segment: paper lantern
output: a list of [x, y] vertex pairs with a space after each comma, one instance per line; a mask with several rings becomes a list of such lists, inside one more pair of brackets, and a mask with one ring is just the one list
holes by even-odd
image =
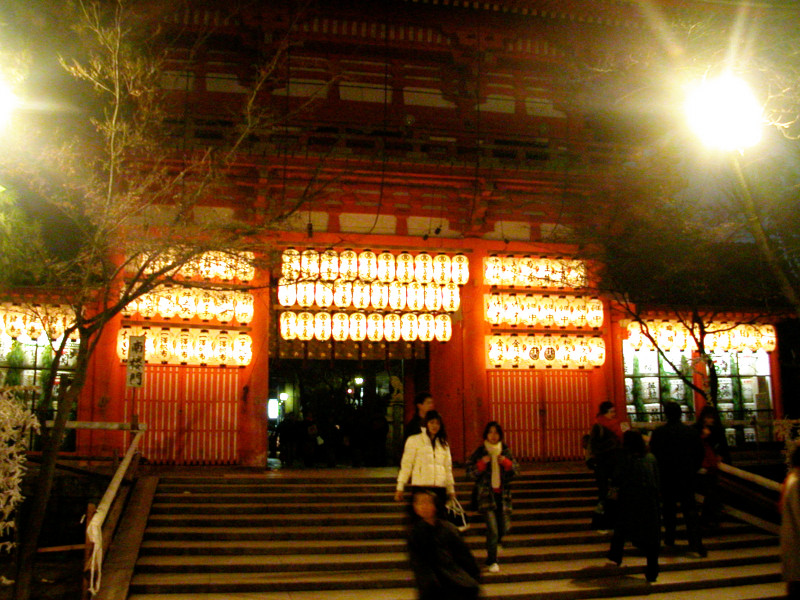
[[163, 319], [171, 319], [175, 317], [179, 311], [179, 307], [177, 303], [177, 290], [170, 286], [163, 286], [157, 289], [158, 312]]
[[237, 295], [234, 313], [236, 321], [242, 324], [247, 324], [252, 320], [254, 313], [254, 299], [252, 295], [248, 293], [242, 293], [244, 294]]
[[521, 286], [531, 286], [535, 284], [535, 260], [529, 256], [521, 257], [517, 262], [517, 280]]
[[359, 253], [358, 262], [358, 276], [362, 281], [370, 283], [377, 278], [377, 258], [374, 252], [370, 250], [365, 250]]
[[605, 344], [602, 338], [591, 338], [588, 340], [589, 352], [589, 361], [592, 366], [598, 367], [603, 365], [605, 361]]
[[541, 347], [540, 358], [544, 363], [545, 367], [551, 368], [555, 366], [557, 359], [556, 340], [549, 336], [544, 336]]
[[337, 279], [334, 283], [333, 293], [334, 295], [334, 304], [339, 308], [346, 308], [350, 306], [352, 301], [352, 283], [343, 279]]
[[215, 297], [215, 302], [216, 318], [222, 323], [226, 323], [232, 320], [235, 315], [235, 295], [239, 292], [225, 291], [219, 291]]
[[414, 277], [416, 281], [423, 284], [427, 284], [433, 280], [433, 259], [427, 252], [421, 252], [414, 260]]
[[454, 283], [450, 282], [441, 287], [442, 310], [449, 312], [453, 312], [457, 311], [460, 305], [460, 291], [458, 286]]
[[537, 316], [536, 303], [534, 297], [529, 294], [523, 297], [519, 297], [519, 303], [518, 324], [528, 327], [535, 327], [537, 320]]
[[234, 339], [233, 344], [233, 355], [235, 364], [242, 366], [249, 364], [252, 358], [252, 340], [249, 335], [241, 331]]
[[254, 253], [250, 252], [240, 252], [235, 265], [235, 276], [239, 278], [243, 282], [250, 282], [255, 276], [255, 267], [253, 263], [255, 259]]
[[485, 318], [487, 322], [493, 325], [498, 325], [502, 322], [504, 315], [504, 306], [503, 297], [499, 294], [485, 295], [485, 312], [486, 310]]
[[302, 312], [297, 315], [297, 339], [304, 341], [310, 341], [314, 336], [314, 315], [309, 312]]
[[296, 284], [297, 290], [297, 297], [296, 301], [299, 306], [303, 308], [309, 308], [314, 304], [315, 298], [315, 282], [311, 281], [305, 280], [304, 281], [300, 281]]
[[417, 320], [417, 335], [419, 340], [425, 342], [429, 342], [433, 340], [435, 335], [435, 319], [433, 315], [426, 312], [418, 315]]
[[[490, 256], [485, 259], [484, 266], [484, 284], [492, 286], [500, 285], [501, 283], [502, 265], [503, 267], [502, 259], [496, 256]], [[455, 278], [456, 264], [456, 256], [453, 261], [453, 280], [456, 284]]]
[[517, 278], [517, 263], [516, 258], [512, 256], [508, 256], [501, 259], [500, 285], [511, 287], [518, 285]]
[[382, 251], [377, 257], [377, 276], [380, 282], [389, 283], [395, 279], [395, 260], [394, 255], [387, 251]]
[[433, 281], [440, 285], [444, 285], [450, 282], [451, 278], [451, 260], [449, 256], [445, 254], [438, 254], [433, 259]]
[[424, 285], [424, 304], [427, 311], [438, 312], [442, 306], [442, 300], [441, 285], [431, 282]]
[[417, 324], [418, 326], [417, 316], [413, 313], [404, 313], [401, 317], [401, 334], [403, 341], [412, 342], [417, 339]]
[[587, 314], [586, 317], [587, 323], [590, 327], [595, 328], [601, 327], [604, 321], [604, 310], [602, 301], [596, 298], [591, 298], [586, 303]]
[[188, 363], [193, 357], [192, 341], [189, 329], [181, 329], [175, 336], [173, 339], [173, 355], [178, 363], [184, 364]]
[[555, 323], [555, 300], [552, 296], [544, 295], [540, 297], [537, 309], [537, 319], [544, 327], [552, 327]]
[[435, 337], [437, 341], [446, 342], [450, 340], [452, 335], [452, 322], [449, 314], [438, 314], [435, 319]]
[[337, 312], [332, 316], [332, 336], [335, 341], [341, 342], [347, 340], [349, 335], [349, 317], [347, 313]]
[[384, 339], [388, 342], [397, 342], [401, 337], [401, 316], [395, 313], [391, 313], [384, 316], [383, 331]]
[[383, 338], [384, 320], [381, 314], [372, 312], [367, 315], [367, 338], [372, 342], [380, 342]]
[[322, 254], [320, 258], [320, 278], [324, 281], [334, 281], [339, 276], [339, 260], [338, 255], [333, 249], [327, 249]]
[[369, 306], [371, 298], [371, 292], [370, 283], [357, 279], [352, 284], [352, 303], [355, 308], [359, 310], [365, 309]]
[[571, 363], [573, 346], [568, 337], [564, 336], [555, 341], [555, 347], [556, 355], [555, 362], [565, 367], [573, 366]]
[[469, 262], [466, 256], [462, 254], [456, 254], [451, 261], [451, 281], [457, 285], [465, 285], [469, 279]]
[[411, 283], [414, 279], [415, 265], [413, 256], [407, 252], [403, 252], [397, 256], [395, 274], [396, 280], [402, 283]]
[[[144, 319], [152, 319], [158, 312], [158, 298], [154, 293], [150, 292], [141, 296], [140, 298], [138, 310], [140, 316]], [[190, 293], [192, 297], [190, 304], [193, 306], [192, 315], [193, 317], [196, 309], [196, 300], [193, 290], [183, 290]]]
[[333, 303], [334, 299], [333, 284], [326, 281], [317, 281], [315, 284], [315, 291], [314, 296], [316, 305], [321, 308], [329, 308]]
[[501, 316], [501, 321], [513, 326], [517, 325], [520, 308], [518, 298], [516, 294], [505, 294], [500, 296], [503, 300], [503, 304]]
[[540, 287], [555, 287], [554, 275], [555, 267], [555, 263], [547, 258], [540, 258], [536, 261], [535, 276], [537, 283]]
[[571, 322], [576, 327], [585, 327], [587, 324], [587, 319], [588, 311], [585, 298], [581, 297], [574, 297], [570, 300], [571, 316]]
[[138, 298], [136, 298], [127, 303], [122, 309], [121, 313], [123, 317], [130, 317], [134, 315], [138, 310]]
[[195, 339], [195, 356], [197, 361], [201, 364], [207, 364], [213, 356], [210, 335], [208, 330], [199, 330]]
[[25, 315], [25, 332], [32, 341], [38, 340], [44, 334], [44, 326], [41, 317], [37, 314]]
[[314, 317], [314, 337], [320, 341], [326, 341], [331, 338], [332, 332], [332, 321], [331, 314], [327, 312], [317, 312]]
[[300, 253], [295, 248], [287, 248], [282, 254], [282, 267], [281, 272], [283, 278], [290, 282], [296, 281], [300, 277], [301, 263]]
[[497, 367], [501, 366], [505, 358], [505, 343], [501, 336], [493, 336], [488, 343], [487, 357], [492, 366]]
[[[192, 318], [195, 316], [197, 307], [197, 298], [193, 289], [189, 288], [183, 288], [177, 292], [178, 316], [183, 319], [187, 320]], [[140, 298], [140, 310], [143, 303], [144, 297]]]
[[733, 328], [728, 332], [729, 336], [730, 344], [730, 350], [732, 351], [739, 352], [743, 351], [743, 348], [741, 327], [738, 326]]
[[249, 263], [242, 257], [225, 253], [218, 252], [216, 264], [216, 276], [220, 279], [227, 281], [231, 280], [238, 276], [242, 280], [248, 280], [252, 278], [248, 272]]
[[383, 310], [387, 307], [389, 300], [389, 285], [380, 281], [374, 281], [370, 286], [370, 302], [373, 308], [377, 310]]
[[213, 343], [213, 350], [216, 361], [220, 364], [230, 364], [232, 361], [232, 342], [230, 334], [226, 331], [220, 331]]
[[154, 343], [153, 360], [167, 365], [173, 358], [173, 339], [174, 335], [170, 328], [164, 327], [159, 330], [155, 335]]
[[123, 326], [119, 331], [117, 337], [117, 343], [116, 347], [119, 360], [127, 360], [129, 344], [129, 337], [132, 335], [131, 328], [127, 326]]
[[306, 280], [316, 280], [320, 274], [320, 260], [319, 253], [314, 249], [306, 249], [301, 253], [300, 278]]
[[290, 311], [286, 311], [280, 314], [280, 334], [283, 339], [288, 340], [293, 340], [297, 338], [297, 317], [296, 313]]
[[350, 329], [349, 334], [350, 339], [357, 342], [362, 341], [366, 338], [367, 329], [366, 318], [366, 314], [359, 312], [355, 312], [350, 315], [350, 321], [349, 325]]
[[585, 287], [587, 282], [586, 273], [586, 266], [584, 262], [574, 260], [565, 264], [564, 269], [564, 281], [566, 285], [572, 288], [580, 288]]
[[406, 286], [399, 281], [395, 280], [389, 284], [389, 305], [392, 310], [399, 311], [404, 310], [406, 306]]
[[777, 344], [776, 332], [774, 326], [770, 325], [760, 325], [761, 337], [761, 346], [765, 351], [770, 352], [775, 351]]
[[197, 262], [198, 268], [198, 275], [202, 278], [208, 280], [214, 278], [217, 272], [216, 257], [214, 252], [204, 252], [199, 258]]
[[60, 308], [54, 310], [48, 314], [46, 326], [47, 334], [51, 341], [57, 340], [63, 336], [68, 321], [74, 320], [68, 316], [69, 314], [68, 309]]
[[339, 257], [339, 277], [347, 281], [352, 281], [356, 279], [358, 275], [358, 255], [352, 250], [344, 250]]
[[197, 309], [196, 316], [206, 322], [215, 316], [215, 300], [211, 291], [207, 290], [198, 290], [197, 297]]
[[425, 300], [425, 287], [419, 282], [415, 281], [410, 283], [406, 286], [406, 303], [408, 310], [415, 311], [419, 311], [424, 308]]
[[555, 324], [560, 327], [567, 327], [571, 321], [571, 310], [570, 301], [565, 297], [559, 297], [554, 300], [554, 316]]

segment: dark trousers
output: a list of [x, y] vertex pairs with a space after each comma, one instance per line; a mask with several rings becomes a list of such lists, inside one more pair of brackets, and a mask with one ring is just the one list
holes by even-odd
[[486, 539], [487, 557], [486, 564], [490, 565], [497, 562], [497, 549], [505, 533], [505, 522], [502, 501], [502, 495], [493, 492], [496, 509], [485, 512], [484, 517], [486, 525]]
[[666, 482], [662, 488], [662, 498], [664, 533], [664, 540], [666, 545], [673, 545], [675, 540], [675, 534], [677, 522], [677, 505], [680, 504], [687, 532], [687, 537], [690, 547], [695, 550], [699, 550], [703, 547], [700, 533], [697, 509], [693, 486], [685, 483], [677, 484], [673, 482]]
[[[659, 573], [659, 565], [658, 561], [659, 555], [659, 545], [657, 542], [649, 544], [641, 548], [645, 555], [646, 561], [645, 576], [648, 581], [655, 581]], [[624, 527], [618, 525], [614, 530], [609, 551], [608, 558], [619, 565], [622, 563], [623, 552], [626, 539]]]

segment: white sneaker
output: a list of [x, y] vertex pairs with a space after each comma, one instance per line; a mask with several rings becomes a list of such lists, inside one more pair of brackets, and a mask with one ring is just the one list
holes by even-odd
[[500, 568], [498, 563], [494, 563], [490, 565], [489, 564], [488, 571], [492, 573], [496, 573], [500, 571]]

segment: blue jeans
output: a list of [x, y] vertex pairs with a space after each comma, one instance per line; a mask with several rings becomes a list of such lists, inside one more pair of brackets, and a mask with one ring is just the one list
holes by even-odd
[[495, 509], [487, 511], [484, 515], [486, 526], [486, 539], [487, 557], [486, 564], [490, 565], [497, 562], [497, 548], [505, 533], [505, 524], [502, 501], [502, 495], [493, 492], [495, 505]]

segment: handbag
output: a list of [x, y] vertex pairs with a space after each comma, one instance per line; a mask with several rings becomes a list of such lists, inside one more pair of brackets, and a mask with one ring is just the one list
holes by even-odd
[[456, 497], [454, 496], [447, 500], [445, 507], [445, 515], [447, 520], [454, 525], [461, 532], [468, 530], [470, 526], [468, 522], [466, 512]]

